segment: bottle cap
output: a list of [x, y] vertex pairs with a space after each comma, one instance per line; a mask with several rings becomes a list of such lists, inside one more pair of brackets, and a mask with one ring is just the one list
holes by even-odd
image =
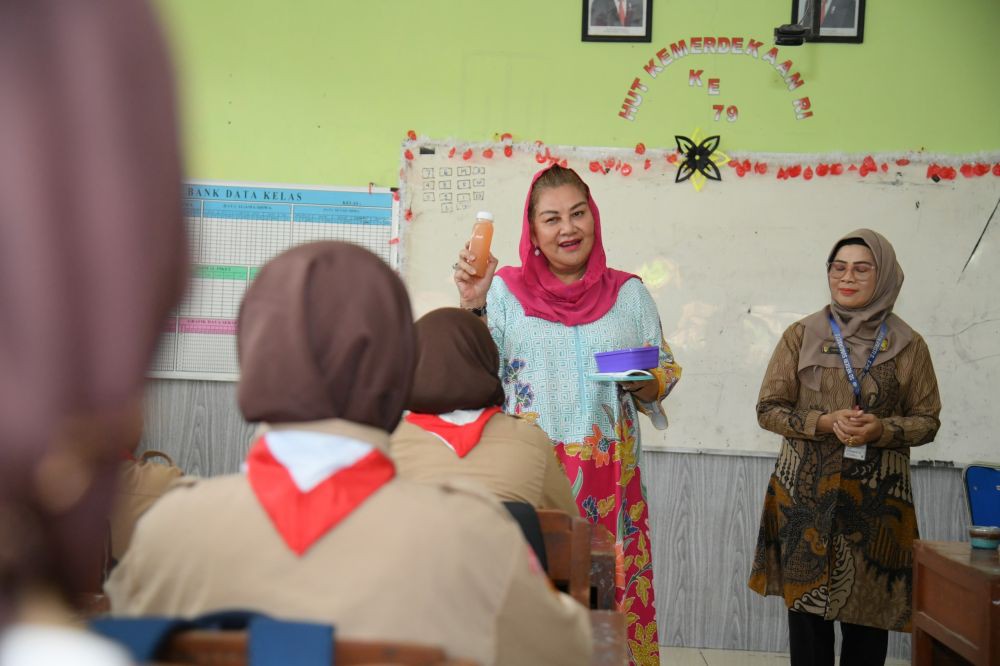
[[494, 219], [493, 213], [486, 211], [480, 211], [476, 213], [476, 218], [480, 220], [487, 220], [492, 222]]

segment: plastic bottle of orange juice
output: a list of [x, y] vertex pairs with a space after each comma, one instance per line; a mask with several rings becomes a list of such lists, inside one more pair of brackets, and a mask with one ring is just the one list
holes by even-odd
[[476, 272], [476, 276], [481, 277], [485, 275], [489, 260], [491, 243], [493, 235], [493, 214], [486, 211], [481, 211], [477, 213], [468, 250], [475, 258], [472, 264]]

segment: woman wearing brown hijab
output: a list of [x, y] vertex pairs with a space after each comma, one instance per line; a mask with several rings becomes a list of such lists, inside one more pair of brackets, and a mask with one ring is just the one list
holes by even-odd
[[566, 476], [560, 468], [547, 435], [536, 425], [503, 413], [504, 392], [499, 377], [499, 356], [493, 339], [484, 323], [472, 313], [458, 308], [443, 308], [427, 314], [416, 322], [418, 357], [416, 376], [408, 405], [410, 412], [393, 435], [392, 454], [401, 477], [421, 482], [439, 482], [461, 477], [480, 484], [500, 499], [527, 503], [537, 508], [558, 509], [577, 516], [576, 505]]
[[[0, 578], [0, 622], [21, 621], [0, 637], [0, 661], [16, 662], [40, 642], [52, 658], [60, 643], [52, 627], [47, 638], [39, 634], [41, 622], [60, 622], [59, 604], [98, 589], [110, 506], [122, 450], [132, 448], [140, 437], [143, 379], [164, 319], [183, 291], [187, 246], [180, 203], [180, 169], [170, 68], [152, 12], [145, 2], [134, 0], [13, 0], [0, 3], [0, 313]], [[74, 646], [73, 663], [85, 663], [86, 633], [65, 633]], [[35, 639], [20, 641], [29, 628]]]
[[587, 610], [548, 588], [543, 572], [535, 571], [518, 527], [488, 494], [463, 489], [415, 484], [398, 478], [388, 454], [389, 432], [397, 426], [409, 393], [415, 366], [415, 342], [408, 298], [400, 279], [379, 259], [359, 246], [325, 241], [293, 248], [266, 264], [247, 292], [240, 312], [238, 335], [241, 371], [237, 400], [247, 420], [264, 422], [247, 458], [247, 473], [189, 483], [166, 494], [140, 522], [130, 549], [113, 573], [106, 588], [115, 614], [193, 615], [221, 609], [246, 608], [278, 616], [332, 623], [340, 637], [414, 642], [441, 646], [453, 657], [472, 658], [483, 664], [587, 663], [591, 652]]
[[891, 244], [877, 232], [860, 228], [838, 241], [826, 260], [831, 304], [787, 328], [774, 352], [762, 384], [757, 409], [760, 426], [783, 436], [781, 450], [767, 490], [750, 585], [758, 594], [783, 596], [788, 609], [792, 664], [834, 664], [833, 620], [840, 622], [843, 639], [841, 665], [885, 663], [888, 630], [910, 632], [912, 579], [912, 541], [918, 537], [910, 479], [909, 448], [932, 442], [939, 427], [940, 400], [930, 354], [924, 340], [892, 311], [904, 279]]

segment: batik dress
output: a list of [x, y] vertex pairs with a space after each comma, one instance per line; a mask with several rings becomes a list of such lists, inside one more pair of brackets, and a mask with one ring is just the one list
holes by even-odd
[[[822, 368], [818, 387], [812, 389], [799, 382], [798, 366], [805, 326], [798, 322], [786, 330], [773, 355], [761, 387], [757, 410], [760, 426], [783, 436], [779, 456], [767, 487], [749, 586], [762, 595], [782, 595], [789, 609], [839, 621], [904, 632], [911, 630], [912, 544], [918, 536], [910, 473], [910, 448], [932, 442], [938, 430], [941, 404], [930, 353], [924, 340], [917, 334], [894, 358], [872, 367], [861, 381], [864, 410], [879, 417], [884, 428], [880, 439], [868, 443], [864, 460], [845, 458], [844, 447], [833, 434], [816, 432], [819, 415], [852, 407], [855, 397], [843, 368]], [[886, 339], [889, 350], [895, 342], [891, 337]]]
[[[616, 543], [616, 604], [627, 617], [629, 654], [633, 664], [659, 664], [647, 502], [639, 466], [640, 452], [638, 411], [646, 413], [657, 428], [664, 429], [668, 423], [660, 402], [680, 379], [681, 371], [663, 337], [656, 306], [643, 284], [635, 278], [623, 283], [614, 306], [599, 320], [574, 327], [529, 316], [501, 278], [494, 278], [488, 296], [488, 323], [500, 354], [500, 371], [506, 397], [505, 411], [536, 423], [547, 432], [569, 479], [581, 515], [612, 532]], [[653, 371], [660, 390], [656, 402], [640, 404], [614, 383], [588, 380], [588, 375], [597, 371], [593, 353], [640, 346], [659, 346], [659, 365]]]

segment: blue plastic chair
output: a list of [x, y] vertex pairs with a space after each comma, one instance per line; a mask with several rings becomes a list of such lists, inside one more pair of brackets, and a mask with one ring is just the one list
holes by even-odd
[[193, 620], [159, 617], [117, 618], [102, 618], [91, 621], [90, 629], [122, 645], [137, 663], [144, 664], [156, 660], [173, 635], [191, 630], [245, 630], [249, 637], [247, 650], [249, 666], [284, 666], [289, 663], [304, 666], [330, 666], [333, 662], [334, 629], [330, 626], [312, 623], [276, 620], [257, 613], [241, 611], [226, 611], [204, 615]]
[[979, 526], [995, 526], [1000, 527], [1000, 466], [988, 464], [974, 464], [966, 467], [963, 472], [967, 503], [972, 524]]

